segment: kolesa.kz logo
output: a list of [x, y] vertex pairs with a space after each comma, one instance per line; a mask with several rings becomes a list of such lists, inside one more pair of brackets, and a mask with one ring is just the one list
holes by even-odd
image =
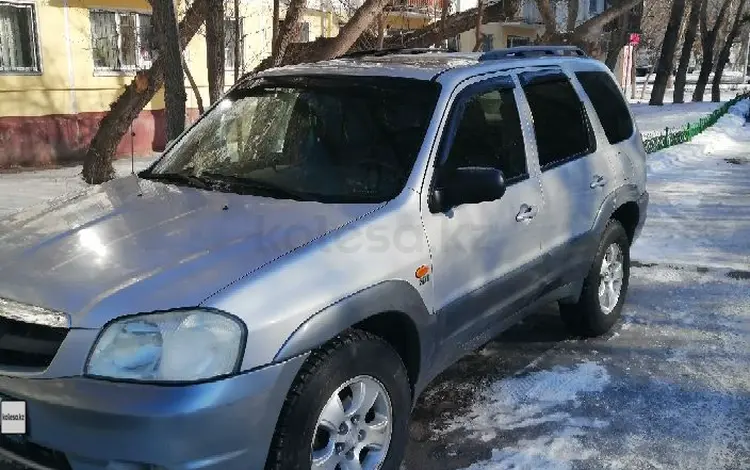
[[5, 434], [26, 434], [26, 402], [22, 401], [2, 401], [0, 404], [0, 433]]

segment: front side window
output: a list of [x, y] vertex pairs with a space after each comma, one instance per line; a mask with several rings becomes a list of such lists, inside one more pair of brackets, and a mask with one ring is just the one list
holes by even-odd
[[35, 8], [34, 4], [0, 2], [0, 72], [40, 72], [40, 67], [38, 49], [38, 38], [35, 23]]
[[594, 71], [576, 72], [575, 74], [589, 98], [598, 116], [609, 142], [615, 144], [630, 138], [634, 131], [633, 123], [625, 100], [619, 88], [607, 73]]
[[404, 187], [420, 149], [439, 94], [439, 85], [433, 82], [394, 78], [343, 77], [329, 78], [291, 77], [259, 78], [237, 88], [178, 141], [145, 177], [190, 179], [211, 189], [284, 198], [330, 202], [382, 202], [394, 198]]
[[508, 185], [528, 177], [525, 149], [520, 120], [513, 89], [509, 86], [504, 86], [483, 91], [469, 98], [461, 104], [460, 115], [447, 159], [444, 165], [448, 171], [463, 167], [488, 167], [501, 170]]
[[154, 58], [154, 35], [150, 15], [128, 12], [96, 11], [90, 11], [93, 62], [96, 71], [132, 71], [149, 68]]
[[527, 72], [519, 75], [531, 111], [538, 151], [539, 161], [542, 170], [576, 157], [588, 154], [594, 151], [595, 145], [584, 106], [567, 77], [560, 72], [548, 72]]

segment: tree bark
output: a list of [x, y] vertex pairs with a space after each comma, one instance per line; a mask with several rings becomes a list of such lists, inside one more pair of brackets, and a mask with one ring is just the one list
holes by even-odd
[[661, 53], [656, 68], [656, 75], [649, 103], [651, 105], [662, 105], [667, 86], [668, 81], [673, 69], [673, 63], [678, 40], [679, 31], [685, 7], [685, 0], [673, 0], [669, 20], [662, 45]]
[[567, 11], [567, 25], [566, 31], [573, 31], [576, 25], [579, 8], [579, 0], [568, 0]]
[[240, 0], [234, 0], [234, 51], [234, 83], [238, 82], [240, 75], [241, 56], [242, 50], [241, 46], [242, 44], [241, 18], [240, 11]]
[[292, 0], [289, 5], [283, 22], [281, 22], [275, 46], [275, 55], [272, 56], [272, 66], [277, 66], [281, 65], [287, 49], [289, 45], [293, 40], [297, 34], [299, 26], [299, 21], [301, 18], [306, 4], [306, 0]]
[[697, 82], [692, 97], [693, 102], [699, 102], [703, 101], [704, 92], [714, 65], [713, 61], [715, 45], [718, 33], [721, 28], [728, 9], [732, 0], [724, 0], [712, 29], [709, 30], [707, 24], [707, 1], [702, 7], [699, 22], [701, 30], [702, 62]]
[[313, 62], [337, 57], [347, 52], [356, 42], [365, 30], [372, 25], [385, 6], [391, 0], [367, 0], [356, 11], [345, 25], [340, 29], [337, 37], [327, 41], [320, 41], [318, 47], [315, 47], [310, 50], [310, 56], [308, 60]]
[[557, 32], [556, 20], [552, 5], [550, 0], [536, 0], [536, 4], [545, 27], [544, 35], [551, 35]]
[[279, 30], [280, 16], [280, 0], [273, 0], [272, 27], [271, 52], [271, 56], [274, 57], [278, 56], [276, 49], [275, 50], [277, 43]]
[[473, 50], [475, 52], [480, 51], [482, 47], [483, 40], [482, 27], [483, 23], [482, 19], [485, 6], [486, 0], [478, 0], [478, 12], [476, 17], [475, 30], [475, 44]]
[[684, 103], [684, 90], [686, 82], [686, 76], [692, 54], [693, 47], [697, 34], [698, 24], [701, 10], [704, 4], [707, 0], [692, 0], [680, 57], [675, 78], [675, 82], [673, 96], [673, 103]]
[[182, 59], [182, 63], [185, 75], [187, 78], [196, 99], [196, 103], [198, 108], [199, 114], [202, 115], [205, 111], [201, 93], [197, 84], [185, 60], [183, 54]]
[[626, 27], [628, 22], [628, 12], [619, 18], [617, 28], [612, 33], [605, 60], [605, 64], [610, 70], [614, 72], [617, 65], [617, 61], [621, 52], [623, 47], [627, 44], [628, 38], [628, 32]]
[[154, 0], [152, 4], [153, 17], [157, 37], [158, 55], [163, 61], [165, 73], [164, 80], [165, 113], [166, 127], [166, 137], [168, 141], [177, 138], [183, 131], [185, 127], [186, 102], [187, 98], [184, 83], [184, 77], [177, 19], [173, 0]]
[[208, 84], [210, 103], [213, 104], [219, 100], [223, 94], [224, 90], [225, 64], [225, 52], [224, 48], [225, 40], [224, 23], [225, 19], [224, 4], [224, 0], [208, 0], [210, 4], [206, 19], [206, 43]]
[[[100, 123], [99, 127], [89, 146], [85, 159], [82, 176], [87, 183], [94, 184], [105, 182], [113, 177], [112, 159], [118, 145], [129, 128], [131, 124], [164, 83], [164, 72], [165, 66], [162, 57], [157, 57], [150, 69], [138, 72], [133, 80], [115, 102], [110, 105], [110, 110]], [[194, 0], [179, 25], [180, 48], [184, 49], [187, 44], [194, 36], [204, 21], [207, 12], [208, 0]]]
[[731, 49], [734, 42], [742, 28], [744, 16], [745, 8], [748, 0], [740, 0], [733, 24], [727, 35], [718, 57], [712, 85], [712, 102], [721, 102], [721, 92], [720, 85], [724, 69], [730, 57]]

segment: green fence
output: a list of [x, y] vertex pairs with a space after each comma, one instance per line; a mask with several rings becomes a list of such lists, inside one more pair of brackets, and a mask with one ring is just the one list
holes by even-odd
[[674, 145], [683, 143], [692, 139], [692, 138], [717, 122], [720, 117], [727, 113], [730, 107], [739, 101], [750, 97], [750, 92], [746, 92], [738, 95], [715, 110], [709, 115], [700, 119], [697, 123], [689, 123], [681, 128], [675, 129], [665, 128], [664, 132], [657, 135], [651, 135], [644, 139], [644, 146], [647, 153], [652, 153]]

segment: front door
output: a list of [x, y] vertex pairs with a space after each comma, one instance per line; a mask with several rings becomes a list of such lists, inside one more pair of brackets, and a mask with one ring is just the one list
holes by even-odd
[[454, 169], [468, 167], [490, 167], [502, 170], [507, 186], [505, 194], [498, 200], [473, 204], [462, 204], [444, 212], [432, 213], [429, 208], [429, 191], [423, 193], [423, 219], [433, 258], [433, 277], [437, 312], [444, 335], [436, 366], [441, 367], [490, 340], [497, 332], [498, 325], [534, 295], [541, 262], [541, 253], [538, 235], [542, 199], [539, 181], [536, 174], [530, 174], [524, 135], [517, 106], [517, 90], [511, 77], [500, 76], [473, 83], [462, 90], [454, 101], [439, 147], [431, 188]]

